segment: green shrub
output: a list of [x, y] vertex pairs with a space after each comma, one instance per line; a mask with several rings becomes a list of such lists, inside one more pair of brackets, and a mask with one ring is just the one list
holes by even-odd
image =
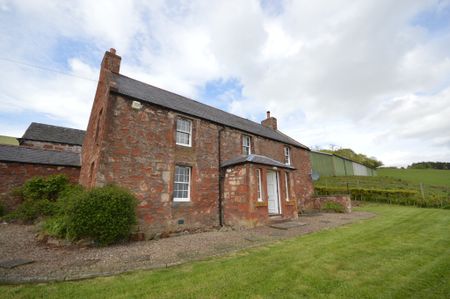
[[108, 186], [100, 188], [96, 188], [86, 192], [75, 192], [64, 201], [65, 212], [63, 218], [66, 223], [67, 237], [71, 239], [91, 238], [102, 245], [110, 244], [127, 237], [136, 221], [136, 216], [135, 211], [136, 205], [136, 201], [133, 195], [126, 190], [115, 186]]
[[344, 213], [345, 211], [344, 207], [340, 204], [335, 202], [328, 201], [330, 202], [326, 202], [322, 207], [321, 210], [328, 212]]
[[2, 217], [5, 213], [5, 209], [3, 204], [0, 200], [0, 217]]
[[46, 199], [51, 201], [55, 201], [58, 197], [60, 193], [64, 191], [69, 185], [69, 181], [68, 177], [64, 175], [59, 174], [57, 175], [53, 175], [46, 177], [34, 177], [26, 181], [24, 185], [20, 189], [15, 192], [25, 200], [37, 200]]
[[32, 200], [28, 200], [24, 202], [14, 211], [10, 213], [3, 218], [6, 220], [18, 220], [22, 221], [26, 223], [30, 223], [37, 219], [37, 218], [47, 216], [51, 216], [56, 214], [58, 209], [56, 204], [46, 199], [41, 200], [33, 201]]
[[45, 220], [43, 224], [42, 229], [47, 234], [54, 237], [62, 238], [66, 238], [67, 234], [67, 220], [65, 216], [63, 215], [56, 215], [58, 216], [51, 217]]

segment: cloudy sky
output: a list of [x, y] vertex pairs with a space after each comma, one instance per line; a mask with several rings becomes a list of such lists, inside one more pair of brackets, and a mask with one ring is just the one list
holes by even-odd
[[403, 0], [251, 1], [176, 1], [118, 1], [0, 0], [0, 135], [21, 136], [28, 125], [33, 121], [85, 129], [93, 100], [103, 52], [113, 46], [122, 57], [121, 73], [256, 121], [263, 119], [267, 109], [277, 118], [280, 129], [308, 146], [326, 148], [331, 145], [350, 148], [382, 160], [387, 165], [403, 166], [415, 161], [431, 160], [450, 161], [450, 0]]

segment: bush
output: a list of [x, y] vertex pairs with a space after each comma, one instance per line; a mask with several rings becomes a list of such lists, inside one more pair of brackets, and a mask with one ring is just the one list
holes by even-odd
[[91, 238], [102, 245], [110, 244], [125, 238], [129, 235], [134, 224], [136, 224], [136, 216], [135, 211], [136, 205], [136, 201], [133, 195], [126, 190], [115, 186], [105, 186], [107, 187], [98, 188], [85, 192], [76, 192], [66, 198], [63, 205], [65, 209], [64, 215], [60, 215], [60, 219], [48, 224], [52, 231], [59, 232], [66, 230], [66, 236], [70, 239]]
[[51, 201], [55, 201], [58, 197], [60, 193], [64, 191], [70, 184], [67, 176], [59, 174], [60, 175], [53, 175], [46, 177], [34, 177], [25, 182], [23, 186], [16, 191], [24, 200], [39, 200], [46, 199]]
[[43, 230], [49, 235], [55, 237], [61, 238], [65, 238], [67, 235], [67, 220], [65, 216], [57, 215], [57, 216], [46, 219], [44, 223], [43, 222], [42, 230]]
[[57, 207], [55, 203], [45, 199], [42, 200], [32, 201], [33, 200], [28, 200], [24, 202], [14, 211], [10, 213], [3, 218], [6, 220], [20, 220], [26, 223], [30, 223], [40, 217], [56, 215], [57, 211]]
[[2, 217], [5, 213], [5, 209], [3, 204], [0, 200], [0, 217]]
[[340, 204], [335, 202], [329, 202], [331, 201], [327, 202], [322, 206], [321, 210], [328, 212], [344, 213], [345, 211], [344, 207]]

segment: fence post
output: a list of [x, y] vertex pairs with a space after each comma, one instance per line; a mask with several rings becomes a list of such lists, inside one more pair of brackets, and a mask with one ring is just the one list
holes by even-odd
[[424, 191], [423, 184], [421, 181], [420, 186], [420, 188], [423, 202], [425, 200], [424, 195]]

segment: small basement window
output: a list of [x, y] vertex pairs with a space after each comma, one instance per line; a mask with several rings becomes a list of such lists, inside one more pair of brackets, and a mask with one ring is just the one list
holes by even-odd
[[191, 167], [181, 166], [175, 166], [174, 192], [174, 201], [190, 201], [190, 187]]
[[250, 155], [251, 153], [251, 137], [247, 135], [243, 135], [242, 138], [242, 151], [244, 155]]
[[192, 141], [192, 122], [189, 120], [182, 118], [178, 118], [177, 120], [176, 135], [176, 144], [186, 146], [191, 146], [192, 144], [191, 139]]
[[291, 161], [290, 148], [288, 147], [284, 147], [284, 152], [285, 164], [287, 165], [291, 165]]

